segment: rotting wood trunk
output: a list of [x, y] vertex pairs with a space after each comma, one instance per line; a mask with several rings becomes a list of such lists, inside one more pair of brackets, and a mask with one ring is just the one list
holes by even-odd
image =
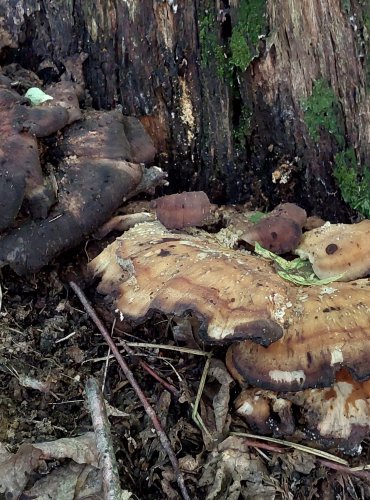
[[[369, 218], [370, 204], [366, 184], [370, 178], [366, 165], [370, 165], [370, 124], [369, 101], [370, 63], [369, 50], [370, 8], [366, 0], [185, 0], [98, 0], [94, 2], [79, 0], [0, 0], [0, 63], [5, 64], [16, 61], [34, 71], [46, 60], [60, 68], [68, 56], [83, 51], [89, 55], [84, 67], [87, 84], [95, 108], [111, 108], [121, 104], [124, 114], [137, 115], [153, 138], [159, 152], [158, 163], [169, 171], [171, 190], [205, 189], [214, 202], [235, 202], [249, 200], [260, 206], [270, 207], [280, 201], [298, 201], [310, 210], [335, 220], [352, 214], [344, 207], [338, 183], [346, 200], [353, 206], [357, 204]], [[363, 182], [358, 185], [357, 172], [365, 174]]]

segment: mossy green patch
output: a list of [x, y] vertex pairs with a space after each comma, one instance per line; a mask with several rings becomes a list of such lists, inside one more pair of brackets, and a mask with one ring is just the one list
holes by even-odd
[[306, 99], [302, 102], [305, 120], [311, 139], [318, 143], [320, 136], [320, 130], [324, 129], [329, 133], [334, 136], [339, 146], [344, 148], [344, 128], [342, 115], [338, 100], [333, 90], [324, 79], [320, 79], [315, 82], [311, 96]]
[[341, 194], [345, 202], [351, 207], [359, 212], [366, 217], [370, 219], [370, 168], [366, 166], [364, 167], [359, 166], [357, 162], [355, 152], [353, 148], [349, 148], [336, 154], [335, 159], [334, 175], [340, 188]]
[[244, 147], [244, 144], [247, 136], [250, 134], [251, 130], [252, 111], [244, 104], [242, 104], [241, 115], [240, 113], [238, 124], [234, 127], [233, 132], [233, 137], [236, 143], [236, 144], [240, 145]]
[[266, 34], [266, 21], [265, 16], [266, 4], [266, 0], [241, 0], [237, 10], [236, 17], [237, 21], [233, 27], [232, 34], [230, 42], [231, 56], [229, 61], [231, 65], [243, 71], [247, 68], [254, 57], [258, 55], [257, 49], [259, 37]]
[[217, 75], [222, 78], [226, 76], [227, 70], [227, 64], [224, 47], [221, 45], [218, 32], [219, 28], [215, 13], [206, 10], [199, 21], [199, 36], [201, 52], [201, 66], [204, 68], [208, 68], [215, 65]]

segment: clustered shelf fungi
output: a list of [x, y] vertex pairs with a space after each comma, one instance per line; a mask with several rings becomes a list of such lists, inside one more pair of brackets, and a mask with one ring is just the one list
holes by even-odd
[[[370, 377], [370, 280], [366, 278], [314, 286], [298, 286], [281, 278], [268, 260], [240, 248], [230, 248], [231, 238], [225, 239], [225, 232], [211, 234], [203, 230], [168, 230], [157, 220], [136, 225], [113, 242], [88, 265], [90, 273], [101, 278], [97, 290], [108, 296], [125, 318], [138, 322], [145, 321], [155, 311], [178, 315], [190, 313], [201, 321], [200, 334], [206, 343], [227, 345], [226, 363], [230, 372], [242, 387], [254, 386], [262, 394], [261, 398], [249, 397], [247, 405], [237, 401], [238, 408], [247, 408], [245, 414], [251, 423], [264, 397], [262, 426], [255, 418], [254, 426], [262, 431], [277, 432], [285, 429], [288, 435], [295, 431], [294, 418], [289, 409], [292, 404], [299, 405], [307, 417], [308, 437], [320, 438], [323, 445], [334, 443], [341, 445], [348, 438], [346, 450], [353, 451], [369, 429], [364, 423], [368, 410], [367, 385], [362, 385], [362, 381]], [[313, 415], [320, 415], [318, 422], [328, 422], [333, 406], [319, 404], [320, 398], [328, 398], [333, 395], [331, 401], [336, 408], [347, 403], [347, 412], [331, 433], [328, 424], [313, 426]], [[271, 416], [280, 404], [285, 424], [273, 425]], [[345, 238], [334, 236], [331, 242], [326, 241], [323, 245], [336, 244], [339, 252]], [[338, 395], [345, 386], [347, 391], [345, 400]], [[306, 220], [304, 215], [297, 224], [300, 229]], [[369, 227], [367, 222], [356, 225], [360, 229]], [[302, 236], [302, 246], [310, 236]], [[297, 241], [298, 247], [289, 249], [298, 253], [300, 246]], [[274, 396], [263, 396], [265, 389]], [[231, 244], [235, 247], [240, 235]], [[269, 217], [279, 217], [276, 211]], [[365, 251], [361, 258], [369, 258]], [[279, 403], [270, 403], [274, 397]]]
[[[0, 141], [0, 249], [0, 266], [10, 265], [19, 275], [36, 271], [62, 252], [79, 244], [109, 219], [125, 199], [139, 192], [148, 190], [165, 181], [165, 174], [155, 167], [147, 170], [142, 164], [151, 164], [156, 153], [153, 143], [138, 119], [124, 116], [118, 110], [108, 111], [80, 111], [79, 100], [84, 89], [71, 82], [63, 81], [45, 89], [51, 99], [37, 106], [30, 106], [29, 101], [12, 89], [12, 81], [3, 75], [0, 79], [0, 110], [2, 119]], [[54, 157], [53, 174], [48, 177], [44, 173], [40, 158], [38, 138], [44, 138], [62, 129], [63, 133], [56, 136], [54, 143], [42, 144], [43, 157]], [[31, 79], [37, 79], [36, 75], [31, 75]]]

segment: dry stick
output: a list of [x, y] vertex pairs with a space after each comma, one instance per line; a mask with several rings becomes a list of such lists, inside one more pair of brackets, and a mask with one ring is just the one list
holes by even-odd
[[[138, 362], [141, 367], [149, 374], [168, 390], [168, 391], [172, 393], [174, 397], [178, 399], [180, 396], [180, 391], [174, 386], [165, 380], [156, 373], [146, 362], [139, 358]], [[135, 356], [136, 354], [134, 350], [129, 347], [125, 341], [121, 340], [120, 344], [126, 351], [129, 355]]]
[[139, 363], [142, 368], [155, 379], [161, 384], [170, 392], [172, 393], [174, 397], [178, 399], [180, 396], [180, 392], [176, 387], [169, 383], [157, 374], [145, 361], [139, 359]]
[[85, 390], [96, 438], [96, 443], [99, 456], [99, 464], [102, 470], [102, 477], [104, 493], [104, 499], [109, 500], [116, 500], [122, 496], [118, 471], [110, 430], [110, 426], [107, 415], [104, 400], [99, 386], [95, 378], [91, 377], [85, 382]]
[[71, 281], [69, 284], [80, 300], [86, 311], [97, 327], [107, 343], [125, 375], [142, 403], [145, 411], [151, 420], [160, 440], [161, 443], [171, 462], [177, 482], [183, 497], [186, 500], [190, 500], [190, 497], [187, 491], [183, 477], [180, 471], [177, 459], [169, 440], [162, 427], [157, 416], [137, 382], [132, 372], [122, 357], [116, 345], [110, 336], [107, 330], [88, 301], [85, 295], [79, 286], [75, 282]]
[[346, 466], [328, 461], [328, 460], [321, 459], [317, 459], [318, 463], [329, 468], [333, 469], [346, 474], [356, 476], [368, 481], [369, 483], [370, 477], [369, 471], [363, 470], [353, 470], [350, 468]]

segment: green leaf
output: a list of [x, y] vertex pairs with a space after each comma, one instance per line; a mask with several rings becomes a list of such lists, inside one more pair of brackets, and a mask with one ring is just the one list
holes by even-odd
[[321, 285], [326, 285], [340, 279], [342, 275], [338, 275], [330, 278], [321, 279], [316, 276], [309, 261], [299, 258], [289, 261], [265, 249], [257, 242], [255, 244], [255, 252], [265, 258], [274, 262], [275, 268], [278, 275], [284, 279], [298, 285], [304, 286]]
[[45, 93], [40, 89], [36, 87], [31, 87], [33, 88], [29, 88], [25, 95], [25, 97], [29, 99], [31, 103], [32, 106], [36, 106], [46, 101], [51, 100], [54, 98], [49, 95]]
[[255, 212], [249, 216], [248, 215], [248, 220], [254, 224], [258, 223], [258, 222], [269, 214], [261, 212], [259, 211], [257, 211]]

